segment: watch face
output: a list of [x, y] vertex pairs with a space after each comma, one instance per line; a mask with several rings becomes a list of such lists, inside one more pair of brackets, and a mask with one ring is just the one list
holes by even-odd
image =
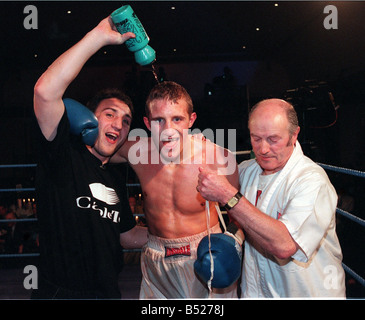
[[228, 206], [232, 207], [233, 206], [238, 202], [238, 199], [235, 197], [234, 197], [230, 199], [228, 203]]
[[232, 209], [239, 201], [242, 196], [239, 192], [237, 194], [230, 199], [224, 207], [228, 210]]

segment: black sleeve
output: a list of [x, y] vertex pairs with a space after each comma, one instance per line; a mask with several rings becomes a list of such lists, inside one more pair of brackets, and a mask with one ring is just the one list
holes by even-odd
[[127, 194], [128, 194], [126, 184], [126, 173], [128, 169], [129, 165], [124, 163], [122, 164], [109, 164], [110, 167], [112, 167], [116, 181], [118, 186], [117, 191], [121, 204], [121, 208], [122, 208], [120, 216], [120, 233], [126, 232], [136, 226], [136, 221], [131, 210]]
[[66, 168], [72, 168], [67, 165], [71, 162], [71, 143], [82, 143], [81, 137], [71, 135], [70, 131], [70, 127], [66, 111], [65, 111], [57, 127], [57, 133], [55, 137], [52, 141], [48, 141], [43, 135], [43, 134], [37, 122], [36, 124], [35, 135], [36, 158], [38, 168], [42, 168], [42, 170], [37, 170], [44, 173], [43, 178], [51, 179], [53, 181], [57, 181], [60, 183], [68, 183], [67, 180], [72, 173], [70, 172], [65, 173]]
[[60, 155], [59, 153], [64, 151], [64, 147], [72, 143], [76, 143], [84, 146], [81, 135], [77, 135], [71, 134], [70, 129], [70, 123], [68, 119], [67, 111], [65, 108], [63, 115], [61, 118], [57, 128], [56, 136], [52, 141], [48, 141], [44, 136], [34, 115], [36, 125], [35, 126], [35, 135], [38, 146], [42, 151], [50, 153], [55, 153], [58, 159]]
[[45, 164], [46, 163], [56, 165], [65, 161], [64, 156], [67, 152], [66, 151], [70, 141], [70, 134], [69, 123], [66, 111], [65, 111], [61, 119], [57, 128], [57, 133], [55, 137], [52, 141], [48, 141], [44, 136], [37, 122], [36, 126], [35, 135], [38, 158], [38, 161]]
[[68, 140], [70, 135], [70, 128], [69, 121], [68, 121], [66, 109], [58, 125], [56, 137], [51, 141], [49, 141], [45, 138], [37, 121], [34, 122], [36, 122], [35, 129], [35, 136], [37, 141], [40, 145], [40, 147], [45, 149], [50, 148], [55, 148], [65, 140]]

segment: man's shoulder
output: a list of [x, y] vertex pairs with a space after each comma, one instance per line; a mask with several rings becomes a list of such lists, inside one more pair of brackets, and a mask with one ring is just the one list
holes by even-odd
[[256, 159], [248, 159], [250, 160], [245, 160], [241, 162], [238, 166], [238, 168], [240, 172], [250, 168], [258, 166], [258, 163], [257, 165]]
[[206, 164], [217, 170], [219, 174], [228, 175], [233, 175], [236, 171], [237, 165], [236, 158], [235, 154], [228, 149], [221, 146], [208, 141], [205, 146], [205, 152], [206, 156], [205, 163]]
[[318, 184], [322, 183], [327, 182], [328, 178], [327, 174], [323, 168], [318, 164], [309, 158], [305, 156], [302, 156], [293, 169], [291, 173], [292, 175], [297, 177], [297, 180], [302, 180], [303, 181], [307, 180], [311, 183], [318, 183]]
[[220, 160], [225, 159], [228, 157], [234, 157], [235, 159], [235, 155], [228, 149], [221, 146], [210, 141], [204, 141], [203, 146], [203, 150], [206, 154], [206, 158], [210, 157], [219, 163], [220, 163]]
[[148, 137], [143, 137], [138, 136], [134, 137], [128, 137], [128, 138], [118, 150], [116, 154], [112, 157], [112, 162], [130, 162], [130, 161], [129, 157], [135, 153], [140, 153], [144, 151], [148, 151], [149, 149], [148, 150], [150, 143], [150, 138]]

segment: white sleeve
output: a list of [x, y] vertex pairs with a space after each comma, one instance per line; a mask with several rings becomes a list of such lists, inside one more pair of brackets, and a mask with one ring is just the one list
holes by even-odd
[[323, 176], [317, 173], [312, 173], [298, 183], [296, 189], [288, 202], [283, 214], [280, 219], [286, 226], [291, 235], [300, 247], [296, 253], [291, 257], [302, 262], [307, 262], [319, 246], [322, 239], [325, 235], [328, 228], [335, 214], [337, 202], [337, 195], [332, 185], [325, 180]]

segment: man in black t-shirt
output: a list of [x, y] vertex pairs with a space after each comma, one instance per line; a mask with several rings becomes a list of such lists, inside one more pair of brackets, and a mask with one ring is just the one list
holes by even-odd
[[88, 59], [105, 45], [121, 44], [135, 35], [131, 33], [118, 34], [109, 17], [102, 21], [81, 40], [57, 59], [38, 80], [34, 90], [34, 111], [39, 126], [37, 144], [39, 157], [36, 182], [38, 213], [40, 232], [40, 256], [38, 288], [33, 291], [32, 298], [45, 299], [101, 299], [120, 298], [117, 279], [120, 268], [121, 251], [119, 243], [125, 248], [140, 248], [147, 242], [147, 229], [135, 225], [126, 194], [124, 170], [118, 165], [109, 164], [110, 158], [126, 140], [132, 118], [132, 103], [128, 97], [115, 91], [102, 92], [94, 104], [93, 111], [98, 121], [98, 137], [92, 146], [85, 144], [80, 136], [72, 135], [67, 115], [70, 110], [66, 110], [62, 98], [66, 89], [76, 77]]

